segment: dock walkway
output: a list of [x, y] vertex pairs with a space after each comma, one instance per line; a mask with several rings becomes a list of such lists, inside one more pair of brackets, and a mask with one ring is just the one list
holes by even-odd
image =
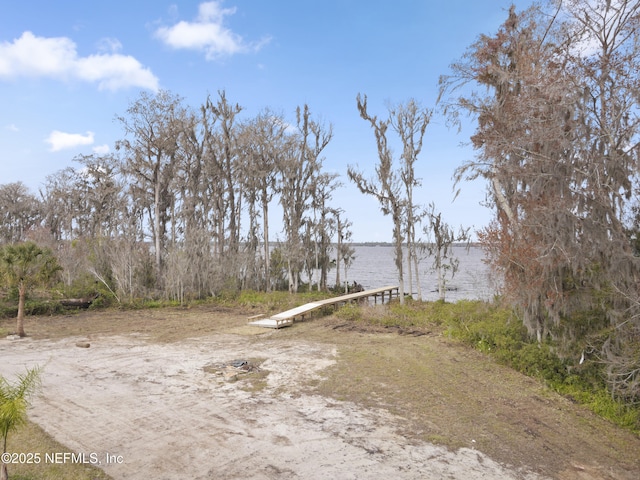
[[386, 294], [388, 293], [390, 300], [394, 294], [398, 295], [399, 286], [387, 286], [384, 287], [352, 293], [313, 302], [279, 313], [268, 318], [260, 318], [265, 315], [259, 315], [253, 316], [248, 319], [250, 325], [276, 329], [289, 326], [293, 324], [296, 318], [304, 319], [305, 315], [322, 307], [331, 305], [335, 306], [359, 299], [373, 296], [376, 303], [379, 295], [383, 303]]

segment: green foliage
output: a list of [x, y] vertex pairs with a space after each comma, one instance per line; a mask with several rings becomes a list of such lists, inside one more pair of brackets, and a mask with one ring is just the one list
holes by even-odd
[[247, 307], [252, 307], [267, 306], [275, 308], [286, 305], [288, 300], [289, 294], [288, 292], [280, 291], [271, 292], [267, 293], [253, 290], [244, 290], [237, 296], [237, 303], [242, 306]]
[[[423, 328], [444, 327], [448, 335], [458, 337], [469, 343], [474, 343], [488, 340], [491, 336], [490, 332], [482, 332], [491, 329], [490, 322], [480, 325], [476, 324], [480, 318], [495, 316], [499, 319], [505, 316], [508, 312], [485, 302], [477, 301], [460, 301], [456, 303], [448, 303], [443, 301], [427, 302], [420, 302], [407, 298], [404, 304], [394, 301], [389, 304], [374, 306], [359, 306], [353, 304], [342, 307], [338, 312], [338, 316], [346, 320], [350, 318], [357, 319], [363, 319], [370, 324], [384, 326]], [[524, 329], [517, 328], [524, 333]]]
[[41, 300], [30, 300], [25, 303], [25, 313], [29, 315], [43, 315], [48, 316], [52, 315], [61, 314], [67, 310], [57, 301]]
[[35, 366], [22, 375], [18, 375], [17, 380], [14, 384], [9, 383], [4, 377], [0, 376], [0, 433], [3, 443], [3, 453], [6, 452], [6, 446], [9, 433], [19, 426], [25, 423], [29, 396], [33, 393], [39, 384], [40, 368]]
[[274, 289], [280, 291], [288, 290], [287, 267], [287, 262], [285, 257], [281, 248], [277, 247], [272, 250], [269, 257], [270, 265], [270, 271], [272, 284]]
[[217, 303], [221, 303], [227, 306], [238, 306], [251, 309], [259, 309], [269, 311], [283, 310], [321, 299], [328, 298], [330, 295], [324, 292], [319, 292], [315, 291], [302, 293], [298, 293], [294, 295], [284, 291], [261, 292], [250, 290], [242, 290], [231, 299], [225, 298], [218, 298], [214, 300]]
[[14, 288], [23, 285], [29, 288], [35, 285], [41, 284], [45, 284], [53, 278], [61, 269], [53, 253], [48, 249], [40, 247], [33, 242], [25, 242], [23, 243], [6, 245], [0, 249], [0, 277], [9, 288]]
[[352, 321], [354, 322], [362, 320], [363, 317], [362, 308], [352, 303], [348, 303], [339, 308], [340, 309], [336, 312], [336, 316], [341, 319], [347, 321]]
[[63, 298], [85, 298], [90, 297], [99, 292], [108, 292], [107, 288], [101, 283], [96, 281], [95, 277], [88, 273], [87, 273], [74, 279], [70, 285], [65, 284], [58, 287], [60, 294]]
[[496, 305], [475, 303], [467, 305], [458, 312], [454, 311], [453, 315], [449, 315], [446, 324], [450, 335], [463, 341], [486, 353], [493, 353], [499, 356], [504, 356], [505, 352], [518, 351], [527, 340], [527, 332], [521, 321], [514, 317], [510, 311]]

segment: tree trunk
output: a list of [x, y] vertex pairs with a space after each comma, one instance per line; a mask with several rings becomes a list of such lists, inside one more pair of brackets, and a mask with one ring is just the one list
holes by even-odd
[[[350, 293], [348, 291], [348, 284], [347, 267], [347, 263], [345, 260], [344, 265], [344, 275], [345, 279], [344, 281], [345, 285], [344, 292], [346, 294]], [[339, 267], [338, 265], [338, 269], [339, 271]]]
[[292, 260], [288, 258], [287, 263], [288, 285], [290, 294], [295, 293], [297, 293], [297, 289], [294, 288], [294, 284], [293, 277], [294, 277], [293, 268], [291, 261]]
[[444, 302], [446, 293], [445, 272], [442, 263], [441, 254], [438, 250], [437, 257], [437, 264], [438, 286], [439, 300]]
[[163, 233], [161, 230], [160, 211], [160, 187], [159, 180], [156, 179], [156, 182], [154, 190], [154, 216], [155, 214], [154, 223], [155, 237], [154, 241], [155, 249], [155, 257], [157, 273], [159, 283], [161, 276], [161, 237]]
[[341, 239], [341, 231], [339, 219], [338, 220], [338, 229], [337, 243], [336, 266], [336, 287], [340, 288], [340, 272], [341, 254], [342, 250]]
[[[8, 476], [7, 465], [3, 460], [0, 464], [0, 480], [8, 480]], [[7, 442], [8, 430], [6, 430], [2, 432], [4, 434], [3, 443], [3, 453], [6, 453], [7, 449]]]
[[422, 291], [420, 282], [419, 265], [417, 254], [415, 251], [415, 245], [414, 243], [413, 248], [414, 248], [413, 257], [415, 272], [415, 278], [417, 289], [417, 300], [421, 302], [423, 299], [422, 295]]
[[[404, 304], [405, 300], [405, 290], [403, 274], [403, 260], [402, 239], [400, 233], [396, 233], [396, 265], [398, 273], [399, 285], [399, 298], [400, 304]], [[398, 220], [396, 218], [396, 231], [399, 232], [401, 227]]]
[[266, 287], [265, 291], [268, 292], [271, 290], [270, 258], [269, 245], [269, 238], [268, 215], [268, 205], [263, 196], [263, 226], [264, 244], [265, 278]]
[[407, 263], [408, 285], [408, 292], [411, 297], [413, 296], [413, 258], [412, 245], [410, 235], [408, 235], [408, 239], [407, 246], [408, 244], [407, 253]]
[[17, 333], [21, 338], [26, 336], [24, 329], [24, 313], [25, 307], [26, 285], [22, 281], [18, 287], [19, 293], [18, 311], [17, 318]]

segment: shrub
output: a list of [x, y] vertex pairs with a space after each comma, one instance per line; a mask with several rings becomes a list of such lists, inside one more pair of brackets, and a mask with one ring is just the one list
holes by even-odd
[[362, 310], [359, 306], [352, 303], [348, 303], [337, 309], [336, 316], [341, 319], [347, 321], [359, 321], [363, 319]]

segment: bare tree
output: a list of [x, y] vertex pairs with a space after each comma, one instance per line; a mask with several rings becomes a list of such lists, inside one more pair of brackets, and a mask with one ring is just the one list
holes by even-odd
[[424, 232], [427, 236], [428, 240], [425, 247], [429, 255], [433, 257], [433, 261], [432, 266], [437, 276], [437, 284], [439, 299], [441, 301], [445, 301], [448, 281], [453, 279], [459, 267], [459, 260], [453, 253], [454, 242], [467, 242], [468, 247], [469, 235], [469, 228], [465, 229], [461, 226], [457, 232], [452, 227], [443, 220], [441, 212], [436, 212], [435, 206], [432, 202], [427, 213], [429, 221], [429, 225], [424, 227]]
[[21, 182], [0, 185], [0, 244], [5, 243], [16, 243], [25, 240], [25, 236], [28, 231], [39, 223], [41, 216], [41, 206], [37, 198], [29, 192], [29, 189]]
[[337, 288], [341, 288], [341, 282], [340, 269], [342, 263], [344, 270], [344, 291], [348, 294], [348, 279], [347, 275], [349, 267], [355, 258], [355, 249], [350, 245], [352, 233], [350, 229], [352, 222], [341, 218], [341, 214], [345, 212], [341, 209], [333, 209], [332, 212], [336, 221], [336, 233], [337, 237], [336, 256], [336, 280], [335, 284]]
[[40, 190], [40, 194], [43, 207], [43, 220], [44, 226], [48, 229], [55, 240], [72, 239], [74, 235], [74, 220], [78, 207], [75, 202], [74, 193], [75, 171], [70, 167], [46, 176], [44, 188]]
[[419, 275], [416, 232], [416, 226], [422, 219], [421, 207], [414, 202], [414, 188], [421, 186], [421, 179], [415, 178], [415, 164], [422, 149], [424, 135], [432, 115], [432, 110], [423, 108], [413, 99], [411, 99], [404, 104], [400, 104], [389, 108], [389, 117], [392, 126], [402, 141], [403, 151], [401, 157], [401, 177], [405, 188], [406, 198], [406, 210], [405, 214], [408, 262], [409, 291], [413, 294], [413, 286], [412, 267], [415, 274], [418, 300], [422, 300], [422, 295]]
[[313, 254], [314, 260], [313, 265], [316, 271], [319, 271], [320, 277], [317, 286], [318, 290], [326, 290], [328, 281], [328, 273], [331, 266], [331, 239], [336, 228], [333, 220], [332, 209], [329, 204], [334, 190], [340, 186], [340, 182], [337, 179], [338, 175], [334, 173], [329, 173], [323, 172], [318, 175], [311, 187], [314, 192], [312, 204], [313, 219], [309, 219], [313, 232]]
[[267, 108], [248, 123], [243, 130], [243, 146], [245, 158], [244, 169], [248, 192], [253, 192], [255, 198], [251, 197], [249, 203], [253, 201], [259, 202], [262, 218], [263, 258], [264, 266], [264, 287], [267, 292], [271, 289], [270, 256], [269, 219], [269, 206], [277, 189], [276, 179], [277, 167], [283, 160], [286, 150], [286, 144], [289, 140], [286, 133], [287, 125], [282, 115], [276, 114]]
[[128, 107], [126, 116], [117, 117], [124, 129], [125, 135], [129, 137], [116, 143], [116, 148], [124, 153], [125, 157], [124, 169], [133, 179], [131, 186], [138, 193], [137, 198], [143, 202], [148, 213], [150, 226], [155, 249], [155, 263], [159, 282], [161, 279], [163, 255], [165, 250], [167, 227], [170, 221], [170, 210], [174, 202], [173, 180], [180, 153], [178, 148], [180, 138], [184, 132], [184, 121], [186, 114], [181, 98], [166, 91], [160, 91], [155, 96], [143, 91], [137, 100]]
[[214, 103], [209, 97], [202, 108], [203, 112], [203, 121], [207, 123], [206, 149], [205, 155], [208, 167], [208, 174], [220, 180], [218, 184], [223, 190], [213, 193], [221, 198], [217, 204], [218, 216], [216, 220], [218, 230], [219, 254], [223, 254], [226, 248], [232, 257], [238, 252], [240, 235], [241, 187], [241, 178], [238, 174], [238, 159], [239, 149], [238, 145], [239, 129], [236, 117], [242, 110], [241, 105], [228, 103], [225, 91], [219, 91], [218, 100]]
[[400, 303], [404, 303], [404, 297], [405, 291], [403, 273], [403, 246], [405, 229], [404, 213], [406, 206], [406, 200], [401, 193], [401, 173], [394, 169], [393, 156], [387, 140], [387, 131], [391, 120], [378, 120], [375, 116], [371, 117], [367, 110], [367, 96], [357, 95], [357, 106], [361, 117], [370, 123], [375, 135], [378, 152], [379, 163], [376, 167], [376, 178], [370, 180], [366, 179], [362, 173], [352, 166], [348, 166], [348, 175], [362, 193], [373, 196], [379, 201], [383, 214], [391, 216], [393, 223], [393, 237], [395, 248], [395, 263], [398, 274]]
[[321, 156], [322, 152], [332, 138], [332, 126], [326, 127], [317, 121], [312, 119], [309, 107], [306, 105], [302, 108], [298, 108], [296, 114], [296, 125], [297, 131], [291, 138], [291, 142], [286, 153], [278, 164], [278, 180], [280, 196], [280, 202], [283, 212], [283, 219], [288, 270], [289, 290], [292, 294], [298, 291], [299, 275], [304, 259], [304, 250], [301, 236], [303, 227], [305, 214], [310, 207], [310, 202], [314, 193], [312, 187], [321, 170], [323, 160]]
[[76, 204], [79, 208], [77, 215], [85, 217], [83, 221], [85, 225], [83, 234], [92, 237], [110, 237], [116, 234], [120, 228], [123, 220], [122, 216], [125, 208], [123, 194], [124, 190], [122, 181], [118, 175], [119, 163], [113, 155], [100, 156], [94, 155], [80, 155], [73, 160], [83, 165], [80, 169], [74, 169], [75, 178], [74, 187], [74, 196]]

